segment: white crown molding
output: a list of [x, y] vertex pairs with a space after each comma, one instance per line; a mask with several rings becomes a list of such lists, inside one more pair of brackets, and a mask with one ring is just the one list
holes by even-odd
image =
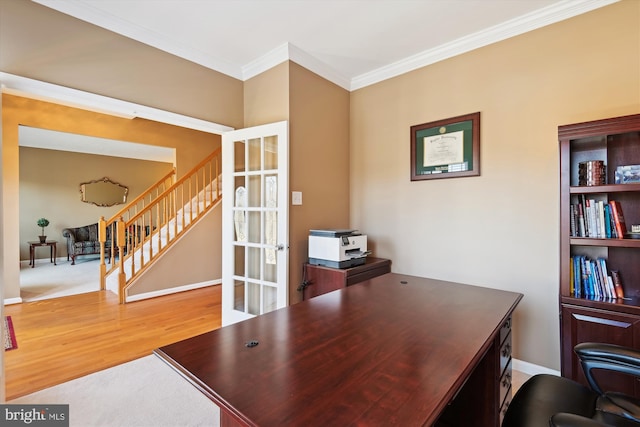
[[284, 43], [259, 58], [256, 59], [245, 65], [241, 69], [241, 80], [245, 81], [262, 73], [290, 59], [289, 54], [289, 43]]
[[0, 72], [0, 86], [1, 92], [60, 104], [129, 119], [137, 117], [220, 135], [232, 130], [233, 128], [215, 123], [154, 108], [78, 90], [2, 72]]
[[219, 58], [214, 58], [192, 47], [177, 42], [158, 33], [139, 26], [129, 21], [117, 17], [100, 10], [81, 0], [31, 0], [37, 3], [100, 27], [172, 54], [179, 57], [238, 79], [243, 77], [239, 66]]
[[565, 0], [537, 11], [506, 22], [420, 53], [384, 67], [372, 71], [353, 78], [351, 82], [350, 90], [356, 90], [382, 81], [485, 46], [555, 23], [617, 2], [620, 0]]
[[290, 60], [347, 90], [351, 87], [349, 79], [339, 74], [331, 67], [309, 54], [305, 51], [289, 43], [284, 43], [261, 57], [242, 67], [242, 79], [247, 80], [268, 70], [283, 62]]
[[336, 70], [316, 58], [305, 51], [293, 45], [289, 45], [289, 54], [291, 60], [324, 78], [345, 89], [350, 91], [350, 80], [336, 71]]
[[476, 33], [412, 56], [388, 65], [357, 76], [349, 80], [310, 54], [288, 43], [282, 45], [242, 67], [214, 58], [199, 51], [129, 22], [105, 13], [80, 0], [33, 0], [35, 2], [139, 41], [211, 69], [244, 81], [261, 73], [287, 60], [291, 60], [345, 89], [353, 91], [482, 47], [618, 2], [620, 0], [566, 0]]

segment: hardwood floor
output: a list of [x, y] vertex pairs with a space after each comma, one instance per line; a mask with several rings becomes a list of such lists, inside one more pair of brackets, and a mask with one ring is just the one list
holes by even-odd
[[156, 348], [221, 327], [221, 287], [218, 285], [201, 289], [120, 305], [116, 295], [107, 291], [94, 292], [66, 297], [6, 306], [3, 313], [12, 318], [18, 345], [17, 349], [5, 352], [6, 399], [10, 400], [48, 387], [148, 355]]

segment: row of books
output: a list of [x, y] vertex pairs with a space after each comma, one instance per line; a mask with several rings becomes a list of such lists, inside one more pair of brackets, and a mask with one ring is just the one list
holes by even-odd
[[570, 236], [575, 237], [606, 238], [624, 238], [627, 231], [621, 204], [617, 201], [612, 200], [608, 202], [600, 201], [593, 199], [588, 199], [583, 195], [579, 195], [579, 203], [570, 205]]
[[570, 268], [571, 274], [570, 289], [571, 295], [577, 298], [592, 298], [605, 300], [609, 300], [624, 298], [624, 291], [620, 274], [618, 270], [612, 270], [609, 275], [605, 258], [600, 258], [593, 260], [585, 256], [576, 255], [571, 257], [571, 263]]

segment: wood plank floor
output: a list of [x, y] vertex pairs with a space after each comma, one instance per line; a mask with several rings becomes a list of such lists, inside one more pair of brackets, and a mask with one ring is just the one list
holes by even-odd
[[201, 289], [120, 305], [116, 295], [107, 291], [94, 292], [66, 297], [6, 306], [3, 313], [12, 318], [19, 348], [5, 352], [5, 373], [6, 399], [10, 400], [45, 388], [151, 354], [153, 349], [219, 328], [221, 324], [221, 286], [217, 285]]

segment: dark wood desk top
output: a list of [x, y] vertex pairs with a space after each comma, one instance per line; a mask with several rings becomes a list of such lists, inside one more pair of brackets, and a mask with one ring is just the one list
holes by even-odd
[[[156, 353], [176, 369], [220, 407], [223, 414], [241, 425], [262, 426], [392, 425], [413, 426], [433, 424], [464, 383], [522, 297], [516, 293], [391, 273], [313, 299], [158, 349]], [[252, 339], [260, 342], [256, 347], [245, 346]]]

